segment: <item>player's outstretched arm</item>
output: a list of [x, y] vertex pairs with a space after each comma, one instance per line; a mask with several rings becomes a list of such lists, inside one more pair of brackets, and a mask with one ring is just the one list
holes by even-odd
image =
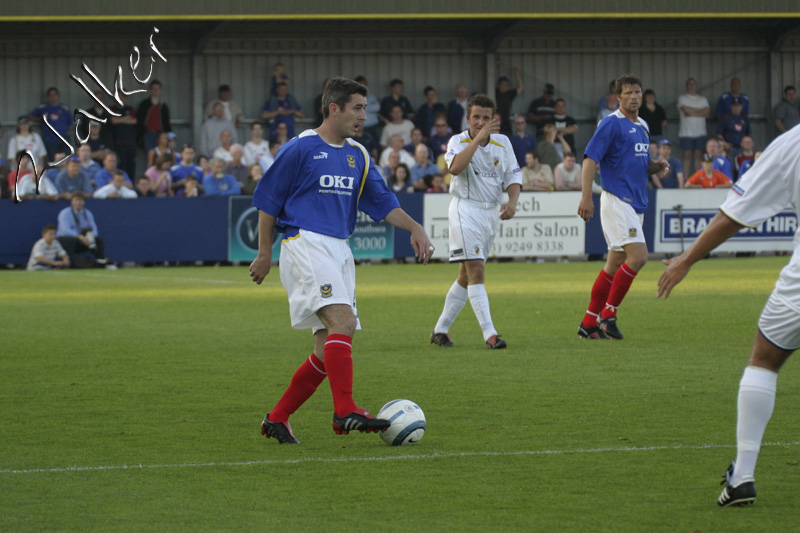
[[259, 210], [259, 248], [257, 256], [250, 265], [250, 275], [253, 281], [257, 284], [261, 284], [270, 271], [272, 255], [272, 238], [276, 223], [276, 217]]
[[592, 183], [596, 174], [597, 164], [593, 159], [586, 157], [583, 162], [581, 170], [582, 190], [582, 195], [578, 209], [578, 213], [584, 221], [588, 222], [593, 215], [594, 211], [594, 204], [592, 196]]
[[392, 210], [385, 218], [387, 222], [399, 228], [409, 231], [411, 235], [410, 241], [418, 261], [426, 264], [432, 256], [435, 250], [422, 226], [411, 218], [405, 211], [398, 207]]
[[729, 218], [720, 211], [712, 220], [689, 249], [680, 255], [663, 261], [667, 266], [658, 282], [657, 297], [668, 298], [672, 290], [688, 273], [693, 264], [705, 257], [714, 249], [741, 230], [743, 226]]

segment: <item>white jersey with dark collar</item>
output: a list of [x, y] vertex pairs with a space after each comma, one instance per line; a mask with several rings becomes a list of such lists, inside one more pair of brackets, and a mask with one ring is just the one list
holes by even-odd
[[[453, 175], [450, 187], [450, 193], [456, 197], [484, 204], [500, 205], [503, 201], [502, 191], [512, 184], [517, 183], [521, 185], [522, 177], [510, 140], [503, 134], [491, 134], [490, 140], [486, 146], [479, 146], [467, 167], [461, 174]], [[454, 158], [468, 146], [472, 139], [468, 130], [454, 136], [450, 139], [445, 157], [448, 167], [452, 165]]]

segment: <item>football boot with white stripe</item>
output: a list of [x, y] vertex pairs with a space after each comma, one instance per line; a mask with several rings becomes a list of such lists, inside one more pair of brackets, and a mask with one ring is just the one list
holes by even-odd
[[368, 432], [377, 432], [388, 428], [391, 424], [390, 420], [380, 419], [376, 419], [365, 409], [360, 408], [355, 411], [347, 415], [341, 417], [334, 413], [333, 417], [332, 426], [336, 434], [347, 434], [351, 431]]
[[274, 438], [281, 444], [299, 444], [299, 441], [293, 434], [291, 426], [288, 421], [284, 423], [273, 422], [268, 419], [269, 414], [268, 412], [261, 426], [261, 434], [268, 438]]
[[754, 503], [756, 496], [755, 484], [752, 476], [745, 476], [739, 484], [734, 486], [729, 483], [734, 470], [735, 464], [733, 461], [724, 475], [721, 484], [725, 486], [717, 501], [718, 505], [723, 507], [734, 506], [742, 506]]

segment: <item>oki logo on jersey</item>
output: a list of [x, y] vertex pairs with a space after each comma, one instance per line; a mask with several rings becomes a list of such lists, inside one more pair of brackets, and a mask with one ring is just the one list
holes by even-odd
[[346, 176], [322, 175], [319, 180], [320, 187], [327, 189], [334, 189], [338, 191], [350, 191], [354, 189], [355, 178]]
[[647, 143], [635, 143], [634, 147], [636, 155], [636, 156], [640, 156], [645, 155], [649, 157], [649, 144]]

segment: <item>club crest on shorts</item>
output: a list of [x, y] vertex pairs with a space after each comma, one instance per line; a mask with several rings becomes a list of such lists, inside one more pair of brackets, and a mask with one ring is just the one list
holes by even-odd
[[322, 284], [320, 287], [321, 298], [330, 298], [332, 295], [332, 285], [328, 283], [329, 284]]
[[355, 169], [356, 165], [355, 159], [353, 155], [347, 155], [347, 161], [349, 166]]
[[637, 236], [637, 228], [629, 228], [629, 237], [634, 238]]
[[475, 246], [474, 250], [476, 254], [480, 254], [480, 248], [479, 246]]

